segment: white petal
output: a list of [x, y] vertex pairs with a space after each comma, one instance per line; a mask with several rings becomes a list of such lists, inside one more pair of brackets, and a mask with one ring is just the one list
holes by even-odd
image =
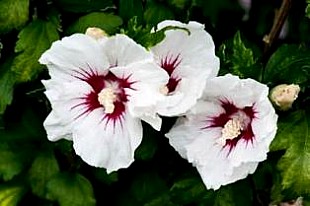
[[63, 80], [68, 80], [75, 79], [74, 76], [80, 76], [76, 71], [81, 71], [81, 69], [89, 72], [91, 70], [100, 74], [106, 73], [109, 66], [107, 59], [99, 43], [94, 39], [86, 35], [82, 34], [74, 34], [74, 35], [67, 37], [53, 43], [50, 49], [43, 53], [39, 60], [40, 63], [48, 66], [50, 76], [53, 78], [57, 78]]
[[98, 109], [93, 112], [77, 124], [74, 129], [73, 136], [74, 147], [75, 151], [84, 161], [93, 166], [106, 168], [108, 173], [115, 171], [121, 168], [127, 168], [134, 160], [134, 152], [142, 140], [142, 127], [141, 123], [138, 119], [130, 117], [130, 115], [125, 114], [123, 123], [116, 122], [115, 126], [113, 126], [113, 122], [102, 121], [102, 112]]
[[[55, 81], [51, 80], [46, 80], [48, 81], [42, 81], [46, 89], [45, 94], [47, 96], [51, 103], [53, 109], [44, 122], [44, 127], [47, 133], [47, 136], [50, 141], [56, 141], [60, 139], [66, 139], [70, 140], [72, 139], [71, 130], [71, 120], [72, 119], [68, 118], [69, 110], [66, 109], [61, 106], [59, 107], [57, 103], [60, 98], [61, 100], [62, 89], [63, 89], [62, 85]], [[59, 109], [54, 109], [54, 108], [58, 108]]]
[[84, 96], [85, 92], [87, 94], [92, 89], [85, 82], [81, 81], [77, 81], [69, 83], [62, 83], [62, 84], [57, 81], [51, 80], [42, 81], [46, 89], [45, 93], [49, 100], [51, 104], [52, 110], [44, 122], [44, 126], [47, 133], [49, 141], [56, 141], [63, 138], [70, 140], [72, 139], [71, 130], [71, 125], [75, 118], [79, 116], [82, 112], [83, 108], [78, 109], [71, 109], [75, 106], [79, 104], [81, 100], [79, 98]]
[[[169, 143], [179, 152], [181, 156], [193, 164], [198, 170], [207, 188], [218, 189], [221, 185], [225, 185], [246, 177], [248, 174], [252, 174], [255, 170], [259, 162], [266, 159], [270, 144], [276, 133], [277, 127], [277, 116], [268, 98], [268, 88], [264, 85], [250, 79], [240, 80], [237, 76], [227, 75], [226, 76], [214, 78], [208, 82], [203, 98], [186, 114], [186, 117], [176, 123], [174, 127], [166, 135], [169, 139]], [[220, 103], [219, 99], [227, 100], [234, 103], [240, 109], [251, 106], [255, 112], [255, 116], [251, 124], [254, 135], [253, 142], [241, 139], [237, 143], [234, 148], [224, 147], [217, 143], [217, 139], [222, 136], [222, 127], [208, 127], [212, 118], [217, 117], [225, 112]]]
[[159, 104], [158, 109], [158, 113], [163, 116], [179, 116], [184, 114], [185, 113], [196, 104], [198, 98], [200, 98], [202, 94], [206, 79], [197, 77], [195, 78], [183, 78], [179, 83], [179, 84], [175, 93], [167, 95]]
[[107, 55], [110, 66], [126, 66], [137, 61], [144, 61], [148, 59], [152, 59], [152, 57], [150, 53], [142, 46], [138, 44], [130, 38], [128, 36], [121, 34], [117, 34], [117, 35], [110, 37], [102, 46], [106, 55]]
[[[252, 123], [252, 127], [254, 135], [255, 135], [258, 142], [263, 143], [264, 143], [267, 148], [268, 148], [276, 133], [277, 129], [277, 122], [278, 116], [277, 116], [273, 107], [271, 103], [268, 99], [265, 99], [256, 104], [254, 108], [258, 111], [255, 118], [254, 119]], [[261, 129], [263, 126], [264, 130]]]
[[[172, 116], [181, 115], [191, 108], [202, 95], [207, 79], [216, 76], [219, 70], [219, 59], [215, 55], [215, 47], [211, 36], [204, 30], [204, 26], [196, 22], [190, 22], [189, 24], [185, 24], [175, 21], [164, 21], [158, 25], [159, 29], [169, 25], [187, 28], [190, 32], [179, 29], [168, 30], [164, 32], [166, 36], [163, 41], [151, 48], [156, 62], [159, 66], [163, 60], [171, 58], [173, 59], [178, 58], [179, 63], [171, 76], [177, 79], [181, 79], [175, 91], [169, 94], [166, 100], [163, 100], [159, 107], [159, 113], [164, 116]], [[178, 96], [175, 98], [171, 98], [171, 96]]]
[[206, 84], [203, 96], [203, 98], [207, 100], [212, 99], [225, 99], [231, 101], [238, 107], [241, 108], [248, 106], [253, 106], [253, 103], [256, 102], [263, 100], [261, 99], [266, 99], [268, 92], [268, 87], [254, 80], [250, 79], [244, 79], [241, 81], [238, 76], [234, 76], [230, 74], [224, 76], [220, 76], [210, 79]]
[[[228, 175], [225, 174], [221, 176], [215, 176], [210, 175], [210, 170], [203, 165], [201, 166], [197, 166], [197, 169], [207, 189], [212, 189], [216, 190], [220, 188], [222, 185], [226, 185], [237, 181], [246, 178], [248, 174], [253, 174], [256, 169], [259, 163], [255, 162], [248, 162], [250, 163], [245, 163], [233, 169], [233, 173]], [[224, 172], [226, 171], [222, 171], [220, 172]]]
[[64, 121], [62, 117], [54, 111], [52, 111], [48, 116], [44, 122], [43, 124], [45, 129], [47, 133], [47, 136], [50, 141], [58, 141], [59, 139], [63, 139], [72, 140], [72, 138], [71, 127], [70, 122]]
[[221, 130], [219, 128], [215, 128], [208, 130], [200, 130], [202, 129], [197, 127], [183, 119], [179, 121], [173, 129], [166, 135], [169, 139], [169, 143], [178, 151], [181, 156], [193, 164], [197, 169], [208, 189], [218, 189], [221, 185], [225, 185], [244, 178], [249, 174], [253, 173], [259, 162], [244, 162], [236, 166], [234, 164], [235, 158], [229, 158], [231, 155], [227, 156], [227, 151], [223, 151], [221, 146], [216, 143], [216, 137], [221, 134]]
[[125, 67], [119, 67], [111, 68], [111, 72], [120, 78], [130, 77], [128, 81], [133, 82], [132, 89], [126, 89], [126, 93], [129, 99], [128, 105], [129, 113], [135, 117], [139, 117], [154, 127], [158, 131], [161, 125], [161, 121], [157, 114], [157, 104], [164, 96], [160, 93], [160, 89], [168, 82], [168, 74], [151, 61], [141, 61], [139, 62], [133, 63]]

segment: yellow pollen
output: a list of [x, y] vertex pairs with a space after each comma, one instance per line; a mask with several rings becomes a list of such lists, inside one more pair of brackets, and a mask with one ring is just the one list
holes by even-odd
[[112, 88], [103, 88], [98, 95], [98, 100], [100, 104], [104, 107], [105, 111], [105, 113], [109, 113], [107, 114], [113, 113], [114, 109], [115, 109], [114, 102], [117, 98], [117, 96]]
[[165, 95], [167, 95], [169, 92], [169, 90], [167, 86], [162, 86], [162, 88], [161, 86], [159, 90], [160, 92], [161, 93]]
[[225, 124], [223, 129], [222, 130], [222, 135], [218, 140], [217, 142], [222, 145], [224, 146], [226, 144], [226, 140], [231, 140], [237, 137], [241, 134], [241, 132], [243, 129], [241, 123], [238, 119], [231, 119]]

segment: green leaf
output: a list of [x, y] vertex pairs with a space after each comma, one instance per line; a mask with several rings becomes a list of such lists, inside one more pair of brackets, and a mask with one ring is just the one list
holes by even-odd
[[286, 129], [286, 133], [282, 132], [276, 137], [277, 139], [275, 144], [277, 149], [280, 148], [286, 148], [286, 151], [284, 155], [280, 160], [278, 164], [278, 167], [281, 172], [282, 178], [282, 190], [288, 190], [297, 195], [302, 195], [309, 196], [310, 194], [310, 132], [310, 112], [308, 111], [299, 110], [292, 114], [286, 119], [292, 119], [291, 123], [287, 123], [287, 127], [292, 130]]
[[18, 152], [14, 151], [10, 145], [6, 143], [2, 142], [0, 144], [0, 177], [2, 177], [2, 179], [6, 181], [10, 180], [15, 176], [21, 173], [22, 171], [25, 167], [25, 155], [24, 151], [20, 152]]
[[[279, 119], [277, 125], [278, 126], [277, 133], [274, 139], [271, 144], [270, 149], [270, 151], [276, 151], [283, 150], [287, 149], [290, 144], [291, 141], [294, 140], [295, 136], [298, 135], [302, 128], [300, 127], [303, 125], [304, 121], [303, 117], [305, 113], [301, 110], [287, 114], [283, 114]], [[304, 134], [299, 134], [302, 135]]]
[[144, 18], [147, 23], [153, 26], [157, 25], [160, 22], [164, 20], [170, 19], [174, 19], [174, 15], [172, 11], [170, 9], [163, 5], [155, 2], [149, 1], [146, 6], [146, 9], [144, 13]]
[[142, 142], [139, 146], [135, 152], [135, 159], [146, 160], [147, 160], [151, 159], [154, 155], [157, 149], [157, 145], [158, 133], [152, 128], [148, 125], [144, 124], [143, 127], [143, 138]]
[[253, 205], [252, 193], [250, 185], [245, 181], [243, 180], [244, 181], [239, 181], [233, 184], [227, 185], [228, 186], [223, 186], [217, 191], [216, 192], [213, 206], [232, 206], [249, 205]]
[[79, 33], [85, 33], [86, 29], [89, 27], [97, 27], [103, 29], [106, 33], [110, 34], [114, 34], [117, 31], [118, 27], [122, 25], [122, 19], [118, 16], [101, 12], [95, 12], [88, 14], [79, 18], [75, 23], [68, 28], [67, 32], [68, 34]]
[[65, 11], [80, 13], [80, 12], [84, 13], [92, 11], [97, 11], [102, 10], [113, 7], [113, 0], [78, 0], [80, 1], [72, 0], [55, 0], [56, 5], [58, 5], [60, 9], [64, 10]]
[[232, 40], [224, 44], [220, 48], [220, 53], [219, 55], [222, 62], [221, 71], [222, 74], [227, 73], [231, 73], [237, 75], [241, 78], [250, 78], [259, 79], [262, 69], [260, 68], [261, 66], [257, 61], [257, 60], [254, 56], [253, 50], [251, 48], [247, 48], [244, 42], [241, 38], [240, 32], [237, 32]]
[[[195, 0], [194, 3], [196, 6], [202, 8], [204, 16], [208, 17], [212, 23], [212, 24], [219, 25], [221, 19], [220, 16], [224, 14], [230, 17], [228, 18], [224, 18], [227, 25], [227, 22], [231, 23], [231, 19], [240, 18], [241, 18], [240, 11], [242, 15], [242, 10], [240, 6], [237, 1], [223, 0], [217, 1], [219, 0], [207, 0], [209, 1], [201, 0]], [[232, 13], [235, 14], [239, 14], [239, 16], [237, 15], [231, 15]]]
[[190, 4], [192, 0], [168, 0], [168, 2], [169, 4], [174, 6], [175, 7], [179, 9], [183, 9]]
[[143, 15], [143, 8], [142, 1], [140, 0], [119, 0], [119, 15], [125, 20], [123, 21], [127, 21], [130, 19], [134, 17], [137, 17], [137, 19], [140, 23], [141, 22]]
[[272, 184], [273, 184], [271, 188], [271, 195], [272, 205], [276, 205], [280, 203], [284, 198], [284, 195], [282, 193], [282, 184], [281, 186], [282, 179], [279, 171], [278, 170], [274, 170], [273, 175], [273, 179]]
[[301, 46], [295, 45], [284, 45], [277, 49], [277, 50], [271, 57], [268, 62], [265, 69], [264, 81], [267, 83], [272, 83], [276, 84], [285, 83], [293, 83], [301, 85], [305, 85], [309, 81], [310, 75], [310, 50]]
[[261, 162], [255, 172], [252, 176], [252, 179], [256, 190], [264, 190], [271, 187], [272, 183], [272, 172], [273, 172], [275, 168], [273, 168], [273, 162], [266, 160], [268, 161]]
[[59, 39], [58, 29], [59, 27], [52, 21], [45, 21], [38, 19], [28, 25], [19, 33], [18, 37], [19, 39], [16, 44], [15, 51], [18, 55], [13, 62], [12, 69], [17, 75], [15, 76], [20, 77], [16, 80], [19, 82], [24, 82], [29, 81], [35, 78], [43, 70], [44, 66], [39, 64], [38, 60], [43, 52], [49, 48], [53, 42]]
[[145, 173], [140, 173], [134, 180], [131, 186], [131, 193], [135, 199], [142, 203], [148, 202], [152, 200], [162, 194], [167, 192], [169, 190], [168, 189], [164, 180], [160, 178], [158, 174], [154, 172], [143, 172]]
[[306, 0], [307, 5], [305, 10], [305, 14], [307, 18], [310, 18], [310, 0]]
[[164, 28], [159, 31], [153, 32], [151, 32], [152, 27], [150, 25], [146, 25], [145, 27], [139, 24], [136, 17], [130, 19], [126, 30], [120, 30], [125, 34], [130, 37], [138, 43], [145, 47], [145, 48], [149, 48], [153, 46], [162, 41], [165, 37], [165, 36], [164, 32], [169, 29], [181, 29], [183, 28], [173, 27], [169, 26]]
[[22, 27], [28, 20], [29, 12], [29, 0], [1, 0], [0, 3], [0, 34], [6, 33], [12, 30], [13, 29], [18, 29]]
[[[37, 114], [38, 110], [34, 111], [36, 109], [26, 108], [25, 110], [18, 114], [22, 117], [20, 117], [17, 122], [16, 120], [11, 123], [6, 122], [8, 123], [7, 124], [5, 128], [0, 128], [0, 137], [1, 141], [4, 141], [10, 143], [20, 143], [24, 144], [27, 143], [29, 144], [31, 140], [38, 140], [42, 141], [46, 140], [47, 141], [46, 137], [46, 133], [43, 127], [42, 123], [42, 119], [39, 118]], [[26, 101], [24, 99], [20, 101]]]
[[10, 70], [10, 67], [12, 63], [12, 59], [8, 59], [4, 64], [0, 65], [0, 83], [1, 81], [0, 88], [0, 114], [1, 116], [4, 112], [7, 106], [7, 105], [11, 104], [13, 97], [13, 93], [15, 82], [15, 77], [14, 73]]
[[92, 186], [88, 179], [79, 174], [62, 173], [55, 176], [48, 182], [47, 187], [47, 198], [58, 202], [60, 206], [92, 206], [96, 205], [96, 201], [94, 197], [93, 190]]
[[207, 191], [201, 179], [201, 178], [194, 176], [193, 177], [189, 177], [176, 181], [173, 185], [170, 190], [171, 197], [173, 201], [179, 204], [183, 205], [192, 204], [199, 201], [201, 199], [210, 191]]
[[52, 151], [50, 150], [45, 151], [47, 152], [42, 152], [37, 156], [32, 164], [30, 169], [28, 173], [28, 179], [33, 193], [39, 196], [44, 198], [46, 194], [46, 187], [47, 183], [53, 176], [59, 172], [59, 167], [54, 155]]
[[11, 185], [0, 185], [0, 205], [3, 206], [17, 206], [18, 203], [24, 194], [25, 194], [26, 190], [23, 186]]
[[92, 167], [91, 170], [93, 174], [96, 178], [98, 180], [108, 185], [112, 185], [111, 184], [118, 181], [118, 174], [117, 172], [113, 172], [109, 174], [107, 174], [106, 170], [102, 168], [96, 168]]
[[144, 206], [179, 206], [177, 205], [172, 202], [171, 203], [170, 196], [167, 194], [163, 194], [159, 196], [144, 204]]

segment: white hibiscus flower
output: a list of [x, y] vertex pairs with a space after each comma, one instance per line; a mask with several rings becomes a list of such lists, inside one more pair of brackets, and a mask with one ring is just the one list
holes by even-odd
[[89, 36], [82, 34], [76, 34], [53, 43], [52, 47], [41, 56], [40, 63], [47, 65], [51, 79], [43, 82], [46, 88], [46, 94], [51, 103], [52, 109], [44, 124], [49, 140], [54, 141], [63, 138], [73, 141], [74, 150], [84, 161], [93, 166], [106, 168], [108, 173], [129, 166], [134, 160], [134, 151], [142, 141], [142, 130], [141, 119], [151, 124], [155, 129], [160, 130], [161, 120], [154, 110], [156, 103], [162, 96], [160, 89], [162, 85], [168, 82], [169, 76], [159, 67], [153, 61], [152, 55], [125, 35], [118, 35], [99, 41]]
[[219, 59], [215, 55], [215, 47], [212, 38], [204, 29], [204, 25], [196, 22], [189, 22], [187, 25], [176, 21], [169, 20], [159, 23], [157, 27], [159, 30], [169, 26], [174, 26], [186, 29], [171, 29], [164, 32], [166, 36], [163, 41], [151, 48], [156, 62], [169, 74], [170, 78], [168, 84], [164, 85], [161, 91], [165, 94], [165, 98], [159, 104], [158, 113], [164, 116], [175, 116], [183, 114], [192, 107], [201, 96], [206, 82], [208, 78], [216, 76], [219, 70]]
[[275, 136], [277, 127], [277, 116], [271, 104], [268, 99], [268, 87], [251, 79], [246, 79], [240, 80], [238, 77], [230, 75], [220, 76], [208, 81], [203, 97], [190, 111], [185, 118], [180, 118], [176, 124], [166, 136], [169, 138], [169, 142], [179, 153], [196, 167], [202, 178], [207, 188], [217, 189], [222, 185], [232, 183], [243, 178], [252, 173], [256, 170], [258, 163], [266, 159], [270, 144]]

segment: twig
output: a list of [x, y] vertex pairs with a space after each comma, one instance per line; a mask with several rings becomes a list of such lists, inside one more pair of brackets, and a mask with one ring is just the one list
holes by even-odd
[[265, 57], [267, 55], [268, 57], [271, 47], [272, 49], [272, 46], [278, 37], [284, 24], [289, 12], [291, 5], [292, 0], [283, 0], [283, 1], [280, 8], [276, 13], [273, 25], [269, 34], [265, 35], [263, 39], [264, 45], [264, 53]]

